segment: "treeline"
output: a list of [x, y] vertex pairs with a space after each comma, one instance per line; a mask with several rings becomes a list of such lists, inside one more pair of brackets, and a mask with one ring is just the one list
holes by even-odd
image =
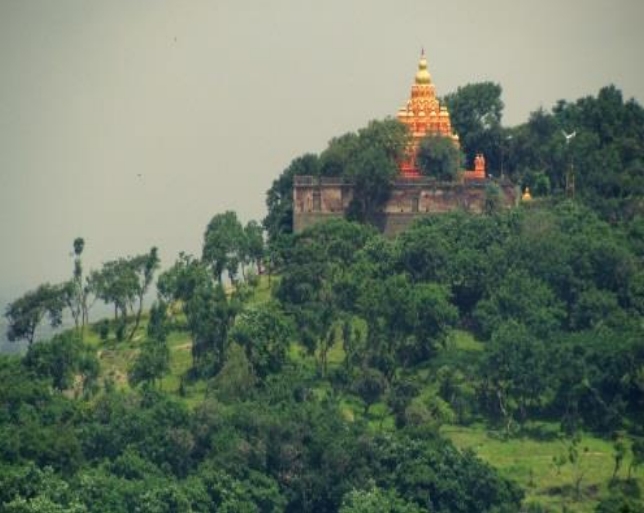
[[[319, 225], [290, 239], [280, 253], [280, 275], [274, 279], [274, 297], [258, 302], [251, 300], [254, 280], [237, 281], [235, 290], [224, 292], [212, 265], [185, 256], [158, 278], [159, 300], [151, 312], [146, 336], [129, 377], [134, 390], [124, 391], [100, 373], [96, 355], [73, 330], [46, 343], [32, 345], [24, 359], [3, 357], [0, 380], [13, 386], [2, 388], [0, 501], [7, 511], [364, 511], [364, 503], [390, 511], [518, 511], [523, 492], [469, 453], [457, 451], [437, 430], [445, 422], [466, 424], [483, 420], [514, 437], [532, 420], [558, 421], [575, 451], [575, 434], [584, 428], [609, 437], [622, 432], [622, 453], [630, 452], [629, 477], [644, 459], [642, 421], [644, 350], [641, 334], [641, 253], [644, 242], [636, 223], [617, 229], [579, 205], [566, 201], [554, 209], [528, 208], [479, 217], [458, 213], [424, 219], [395, 241], [386, 239], [367, 226], [341, 221]], [[153, 384], [169, 370], [154, 359], [165, 346], [168, 331], [187, 331], [192, 339], [193, 365], [184, 382], [207, 379], [207, 399], [191, 407]], [[434, 363], [452, 342], [455, 328], [470, 330], [486, 342], [479, 358], [457, 358], [438, 367]], [[636, 504], [636, 499], [608, 497], [606, 504]], [[329, 354], [340, 347], [343, 359], [330, 364]], [[346, 400], [362, 406], [347, 418]], [[302, 360], [292, 353], [299, 346], [306, 356]], [[381, 427], [387, 417], [394, 419], [391, 428]]]
[[[449, 107], [453, 128], [460, 138], [460, 150], [455, 151], [451, 140], [431, 135], [421, 142], [418, 161], [422, 173], [438, 180], [454, 180], [462, 169], [473, 169], [475, 156], [480, 153], [485, 155], [488, 175], [492, 182], [507, 177], [523, 190], [528, 188], [533, 196], [558, 201], [565, 197], [572, 197], [590, 207], [603, 219], [613, 223], [642, 216], [644, 189], [644, 109], [633, 99], [625, 101], [620, 90], [613, 85], [602, 88], [595, 97], [588, 96], [573, 102], [560, 101], [549, 111], [542, 109], [533, 112], [525, 123], [512, 127], [502, 126], [503, 106], [501, 86], [491, 82], [467, 84], [441, 100]], [[297, 175], [328, 176], [341, 177], [354, 184], [356, 196], [348, 213], [348, 218], [368, 222], [388, 198], [391, 184], [398, 174], [398, 164], [410, 137], [396, 120], [373, 121], [363, 129], [334, 138], [320, 154], [305, 154], [293, 160], [272, 185], [267, 194], [268, 215], [264, 224], [271, 240], [292, 231], [292, 197], [293, 177]]]
[[0, 502], [5, 512], [78, 511], [108, 512], [163, 511], [255, 511], [259, 512], [298, 511], [362, 511], [364, 499], [380, 506], [395, 504], [395, 511], [517, 511], [522, 494], [517, 486], [499, 478], [497, 474], [470, 453], [461, 453], [429, 430], [403, 430], [387, 433], [374, 432], [364, 420], [347, 421], [337, 403], [331, 399], [320, 401], [311, 397], [310, 378], [296, 368], [273, 376], [259, 389], [229, 388], [226, 400], [214, 395], [190, 410], [182, 403], [149, 387], [133, 392], [119, 392], [110, 388], [87, 404], [51, 392], [52, 379], [29, 363], [3, 360], [0, 369], [1, 378], [13, 384], [2, 389], [2, 413], [0, 483]]
[[643, 305], [640, 222], [614, 229], [589, 210], [570, 201], [551, 209], [525, 208], [483, 217], [456, 213], [423, 219], [395, 240], [387, 240], [364, 226], [342, 222], [327, 223], [298, 235], [287, 253], [277, 296], [296, 322], [300, 339], [318, 359], [323, 373], [330, 344], [342, 342], [346, 356], [345, 366], [333, 379], [350, 383], [358, 377], [382, 382], [381, 391], [398, 385], [406, 371], [429, 362], [447, 342], [452, 327], [470, 330], [487, 343], [483, 359], [476, 368], [443, 367], [439, 377], [441, 396], [463, 421], [479, 413], [503, 423], [509, 432], [531, 418], [557, 419], [569, 431], [582, 427], [607, 435], [625, 427], [642, 425], [644, 346], [641, 342]]
[[489, 172], [495, 177], [507, 176], [523, 188], [528, 187], [535, 196], [572, 196], [588, 205], [601, 217], [611, 222], [632, 219], [642, 214], [642, 198], [644, 191], [644, 108], [633, 99], [625, 101], [620, 90], [613, 85], [604, 87], [594, 96], [587, 96], [572, 102], [561, 100], [549, 111], [542, 108], [532, 113], [527, 122], [513, 127], [504, 127], [502, 123], [503, 103], [501, 99], [502, 89], [497, 83], [468, 84], [443, 98], [450, 110], [455, 131], [461, 136], [462, 148], [470, 167], [477, 152], [485, 155]]
[[[89, 318], [90, 309], [98, 299], [114, 307], [114, 322], [119, 340], [126, 337], [131, 340], [139, 326], [144, 304], [144, 298], [153, 283], [154, 275], [160, 264], [157, 248], [151, 248], [149, 253], [130, 257], [124, 257], [104, 263], [100, 270], [94, 270], [86, 274], [81, 261], [85, 243], [83, 237], [74, 239], [73, 246], [74, 264], [72, 276], [69, 280], [53, 285], [46, 283], [25, 294], [8, 305], [5, 313], [8, 323], [7, 337], [9, 341], [25, 340], [30, 346], [37, 337], [37, 329], [47, 317], [53, 329], [61, 326], [64, 312], [68, 312], [73, 319], [76, 330], [82, 341]], [[129, 320], [133, 320], [130, 329], [125, 333]]]

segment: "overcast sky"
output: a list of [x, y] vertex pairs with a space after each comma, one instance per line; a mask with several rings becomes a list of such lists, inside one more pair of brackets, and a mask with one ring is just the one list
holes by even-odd
[[502, 84], [506, 125], [518, 124], [540, 105], [548, 109], [559, 99], [575, 100], [613, 82], [629, 97], [644, 103], [644, 74], [641, 53], [644, 48], [644, 0], [456, 0], [356, 1], [254, 0], [171, 1], [157, 0], [0, 0], [0, 303], [46, 281], [57, 282], [71, 275], [70, 246], [77, 235], [86, 238], [86, 267], [98, 267], [102, 261], [146, 251], [157, 244], [165, 266], [172, 263], [180, 250], [199, 255], [204, 228], [213, 215], [233, 208], [244, 221], [265, 216], [264, 193], [281, 171], [300, 153], [321, 151], [331, 137], [359, 128], [372, 119], [393, 115], [406, 102], [421, 47], [425, 48], [439, 96], [471, 82], [493, 80]]

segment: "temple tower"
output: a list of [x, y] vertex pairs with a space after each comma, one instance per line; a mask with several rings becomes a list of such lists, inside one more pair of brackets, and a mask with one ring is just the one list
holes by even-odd
[[428, 70], [428, 65], [423, 49], [418, 65], [418, 70], [411, 88], [410, 98], [404, 107], [399, 110], [397, 114], [398, 120], [407, 126], [412, 137], [412, 141], [406, 157], [400, 164], [401, 175], [405, 178], [415, 178], [421, 176], [416, 162], [416, 154], [421, 140], [428, 134], [434, 134], [449, 137], [458, 145], [458, 136], [452, 130], [450, 116], [446, 106], [441, 106], [436, 96], [435, 88]]

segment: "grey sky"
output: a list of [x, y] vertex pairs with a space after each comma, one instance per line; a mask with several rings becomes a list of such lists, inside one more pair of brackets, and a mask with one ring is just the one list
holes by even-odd
[[98, 267], [102, 261], [159, 247], [164, 264], [170, 264], [181, 249], [199, 255], [204, 226], [215, 213], [234, 208], [244, 221], [264, 217], [264, 191], [293, 158], [307, 151], [319, 152], [331, 137], [365, 125], [369, 120], [392, 115], [406, 101], [420, 49], [424, 45], [439, 95], [471, 82], [494, 79], [504, 87], [505, 125], [517, 124], [538, 107], [550, 108], [558, 98], [573, 100], [614, 82], [629, 97], [644, 101], [644, 72], [642, 66], [644, 2], [637, 0], [443, 1], [305, 0], [248, 1], [76, 0], [0, 0], [0, 298], [9, 299], [42, 282], [63, 280], [72, 272], [69, 254], [74, 236], [85, 237], [87, 267]]

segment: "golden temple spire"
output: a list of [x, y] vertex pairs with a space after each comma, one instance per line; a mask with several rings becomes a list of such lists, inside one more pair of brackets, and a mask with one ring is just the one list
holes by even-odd
[[433, 134], [451, 138], [458, 146], [458, 137], [452, 131], [449, 113], [446, 107], [440, 105], [440, 101], [436, 96], [435, 87], [432, 82], [424, 49], [422, 48], [415, 79], [412, 84], [410, 97], [406, 104], [399, 110], [397, 116], [398, 120], [408, 127], [412, 140], [407, 155], [400, 164], [401, 174], [405, 177], [419, 177], [420, 173], [415, 161], [417, 152], [421, 139], [428, 134]]
[[428, 70], [428, 64], [425, 55], [424, 47], [421, 51], [421, 56], [418, 65], [418, 71], [416, 74], [415, 80], [416, 84], [431, 84], [431, 76]]

